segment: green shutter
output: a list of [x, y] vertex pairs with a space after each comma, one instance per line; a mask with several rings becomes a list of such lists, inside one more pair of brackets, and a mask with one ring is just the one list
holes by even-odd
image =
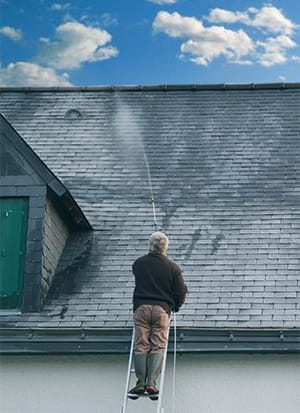
[[27, 232], [28, 208], [28, 199], [24, 198], [0, 198], [0, 287], [0, 308], [7, 309], [20, 308], [22, 300], [23, 279], [25, 256]]

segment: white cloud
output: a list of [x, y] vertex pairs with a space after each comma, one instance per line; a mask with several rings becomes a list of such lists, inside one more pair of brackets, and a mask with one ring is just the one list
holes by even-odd
[[16, 41], [16, 42], [21, 40], [23, 36], [22, 31], [9, 26], [4, 26], [0, 28], [0, 33], [10, 38], [11, 40]]
[[101, 16], [101, 26], [107, 27], [114, 26], [118, 25], [118, 19], [114, 17], [109, 13], [103, 13]]
[[275, 7], [270, 6], [266, 6], [257, 12], [252, 22], [252, 25], [258, 27], [265, 28], [272, 32], [276, 33], [280, 33], [291, 34], [294, 29], [295, 29], [296, 25], [291, 21], [284, 16], [280, 10]]
[[105, 60], [117, 56], [118, 50], [110, 44], [112, 37], [107, 31], [85, 25], [75, 21], [70, 21], [57, 27], [56, 32], [56, 36], [54, 40], [44, 37], [40, 39], [40, 49], [37, 56], [31, 62], [19, 62], [11, 63], [6, 67], [0, 69], [0, 81], [2, 86], [72, 86], [68, 74], [59, 74], [60, 69], [74, 69], [79, 67], [83, 62], [93, 62]]
[[149, 2], [160, 5], [169, 5], [174, 4], [178, 1], [176, 0], [148, 0]]
[[108, 44], [112, 41], [112, 37], [107, 31], [97, 28], [88, 26], [75, 21], [62, 24], [56, 28], [56, 37], [53, 41], [43, 38], [40, 43], [40, 50], [36, 59], [40, 63], [58, 69], [74, 69], [79, 67], [83, 62], [94, 62], [109, 59], [118, 55], [118, 49]]
[[291, 60], [297, 62], [299, 62], [300, 64], [300, 56], [292, 56]]
[[217, 23], [231, 23], [243, 22], [247, 24], [251, 21], [250, 20], [247, 12], [234, 12], [227, 10], [218, 8], [214, 8], [216, 9], [211, 10], [209, 15], [207, 18], [210, 22]]
[[5, 87], [12, 86], [16, 87], [35, 86], [45, 87], [50, 86], [70, 86], [72, 85], [68, 79], [68, 75], [58, 75], [55, 70], [50, 68], [46, 68], [34, 63], [22, 62], [18, 62], [14, 63], [10, 63], [6, 68], [0, 68], [0, 82], [1, 86]]
[[[190, 61], [199, 65], [207, 65], [215, 59], [221, 56], [225, 57], [228, 62], [243, 65], [250, 65], [256, 61], [263, 66], [268, 67], [277, 64], [285, 63], [289, 59], [288, 50], [298, 45], [292, 40], [293, 32], [297, 26], [283, 15], [280, 10], [272, 6], [266, 6], [259, 9], [251, 7], [246, 12], [230, 11], [218, 8], [213, 9], [207, 18], [210, 22], [231, 24], [242, 23], [249, 27], [255, 27], [259, 29], [259, 38], [255, 42], [243, 29], [233, 30], [220, 25], [204, 26], [201, 20], [194, 17], [183, 16], [176, 12], [172, 13], [161, 11], [157, 14], [153, 22], [153, 31], [166, 33], [169, 37], [186, 39], [181, 45], [179, 58], [189, 57]], [[274, 33], [275, 37], [266, 37], [266, 33]]]
[[53, 3], [50, 8], [50, 10], [55, 11], [62, 11], [68, 9], [70, 7], [70, 3], [60, 4], [62, 3]]
[[268, 30], [269, 32], [278, 33], [291, 34], [296, 27], [296, 24], [284, 16], [281, 10], [272, 6], [265, 6], [260, 9], [252, 8], [248, 8], [248, 10], [244, 12], [235, 11], [235, 12], [223, 9], [216, 8], [212, 10], [207, 18], [210, 22], [217, 23], [237, 23], [239, 22], [254, 27]]
[[185, 17], [176, 12], [170, 14], [170, 13], [164, 11], [160, 11], [157, 15], [153, 23], [153, 27], [154, 31], [159, 32], [163, 32], [172, 37], [199, 37], [204, 29], [202, 22], [193, 17]]
[[276, 64], [281, 64], [287, 61], [286, 51], [291, 48], [296, 47], [296, 43], [287, 36], [285, 35], [281, 35], [274, 38], [269, 38], [264, 41], [257, 41], [258, 46], [263, 47], [264, 51], [259, 55], [259, 61], [262, 66], [270, 67]]
[[191, 40], [181, 45], [181, 52], [188, 53], [196, 57], [191, 59], [194, 62], [201, 65], [206, 65], [216, 58], [222, 55], [226, 57], [229, 61], [236, 62], [241, 61], [241, 57], [248, 55], [253, 48], [253, 44], [250, 38], [241, 30], [237, 32], [214, 26], [204, 30], [201, 40]]
[[[254, 44], [250, 37], [242, 30], [234, 31], [226, 29], [220, 26], [212, 26], [207, 28], [203, 26], [202, 22], [193, 17], [185, 17], [175, 12], [171, 14], [163, 11], [158, 13], [153, 23], [154, 30], [163, 32], [167, 34], [171, 37], [185, 37], [189, 39], [186, 42], [182, 43], [180, 49], [183, 54], [189, 54], [192, 56], [190, 60], [195, 63], [201, 65], [206, 65], [214, 59], [223, 55], [231, 62], [243, 64], [242, 58], [250, 53], [254, 50]], [[248, 60], [244, 64], [250, 64]]]

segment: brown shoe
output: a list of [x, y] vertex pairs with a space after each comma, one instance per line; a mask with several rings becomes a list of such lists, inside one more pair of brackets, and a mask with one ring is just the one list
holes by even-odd
[[152, 385], [148, 385], [147, 387], [146, 385], [146, 391], [150, 394], [156, 395], [160, 392], [159, 391], [156, 387]]
[[127, 395], [131, 400], [136, 400], [138, 399], [140, 395], [144, 394], [145, 390], [145, 387], [141, 386], [136, 386], [130, 390]]
[[145, 392], [145, 388], [144, 386], [140, 386], [138, 385], [136, 386], [129, 391], [130, 394], [143, 394]]

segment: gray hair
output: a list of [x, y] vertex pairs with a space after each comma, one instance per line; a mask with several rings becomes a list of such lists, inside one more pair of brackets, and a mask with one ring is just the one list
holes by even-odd
[[163, 233], [158, 231], [153, 233], [150, 237], [149, 242], [149, 246], [150, 252], [154, 252], [162, 254], [165, 255], [168, 248], [169, 240], [167, 236]]

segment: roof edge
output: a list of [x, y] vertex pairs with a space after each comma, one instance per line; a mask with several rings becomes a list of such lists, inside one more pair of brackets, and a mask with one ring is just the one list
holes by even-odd
[[282, 83], [259, 83], [237, 84], [176, 84], [145, 85], [124, 85], [76, 86], [70, 86], [32, 87], [0, 87], [0, 92], [63, 92], [86, 91], [110, 91], [114, 92], [118, 91], [165, 91], [188, 90], [246, 90], [269, 89], [296, 89], [300, 88], [300, 82], [290, 82], [286, 83], [280, 82]]
[[[1, 345], [0, 354], [12, 354], [125, 354], [129, 352], [131, 343], [132, 328], [107, 329], [103, 328], [34, 328], [3, 328], [0, 333], [0, 339]], [[180, 353], [300, 353], [300, 329], [212, 329], [190, 328], [177, 328], [176, 335], [176, 351]], [[168, 352], [174, 352], [174, 329], [171, 329]]]

